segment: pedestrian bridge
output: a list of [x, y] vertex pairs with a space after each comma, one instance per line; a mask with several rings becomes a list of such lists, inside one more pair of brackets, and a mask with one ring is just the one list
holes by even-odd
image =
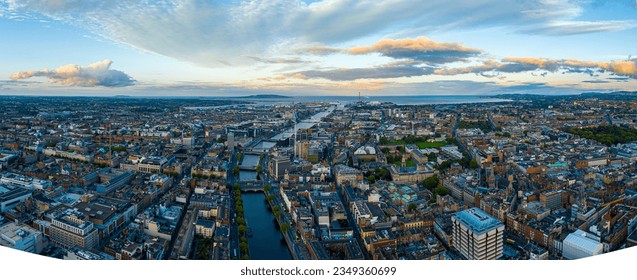
[[259, 182], [256, 183], [250, 182], [246, 183], [242, 183], [241, 186], [241, 191], [244, 192], [262, 192], [264, 191], [263, 186], [263, 184]]

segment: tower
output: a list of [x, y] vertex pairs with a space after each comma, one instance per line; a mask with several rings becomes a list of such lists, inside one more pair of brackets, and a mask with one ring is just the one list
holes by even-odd
[[297, 129], [296, 114], [294, 120], [293, 137], [293, 144], [292, 142], [293, 150], [293, 159], [296, 159], [297, 155], [296, 149], [297, 139], [296, 141], [297, 133]]
[[471, 208], [466, 210], [458, 212], [452, 217], [453, 231], [453, 246], [461, 252], [464, 257], [471, 260], [493, 260], [503, 256], [503, 235], [505, 227], [499, 220], [489, 215], [478, 208]]
[[230, 132], [227, 136], [227, 143], [229, 150], [231, 154], [234, 153], [234, 133]]

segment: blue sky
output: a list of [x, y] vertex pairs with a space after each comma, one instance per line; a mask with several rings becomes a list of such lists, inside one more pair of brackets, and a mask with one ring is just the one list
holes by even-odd
[[359, 92], [369, 95], [540, 93], [574, 93], [593, 90], [605, 91], [637, 89], [637, 2], [633, 0], [600, 1], [588, 0], [546, 0], [524, 1], [476, 0], [469, 1], [345, 0], [306, 1], [290, 0], [248, 1], [160, 0], [79, 1], [75, 0], [7, 0], [0, 3], [0, 94], [78, 94], [101, 95], [126, 94], [155, 95], [242, 95], [255, 93], [355, 95]]

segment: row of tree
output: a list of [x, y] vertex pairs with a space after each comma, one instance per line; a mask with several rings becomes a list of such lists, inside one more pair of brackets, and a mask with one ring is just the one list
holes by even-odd
[[245, 218], [244, 213], [243, 201], [241, 195], [241, 188], [240, 184], [236, 183], [233, 187], [234, 192], [235, 206], [235, 212], [237, 216], [236, 221], [237, 225], [237, 229], [240, 237], [239, 248], [241, 253], [242, 259], [249, 259], [249, 248], [246, 235], [247, 230], [247, 226]]

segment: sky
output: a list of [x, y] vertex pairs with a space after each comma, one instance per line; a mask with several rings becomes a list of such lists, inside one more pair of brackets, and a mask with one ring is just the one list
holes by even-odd
[[505, 93], [566, 94], [592, 91], [637, 90], [637, 0], [473, 0], [465, 1], [443, 0], [325, 0], [311, 1], [289, 0], [251, 1], [216, 0], [0, 0], [0, 95], [129, 95], [228, 96], [262, 94], [305, 95], [448, 95], [485, 95]]

